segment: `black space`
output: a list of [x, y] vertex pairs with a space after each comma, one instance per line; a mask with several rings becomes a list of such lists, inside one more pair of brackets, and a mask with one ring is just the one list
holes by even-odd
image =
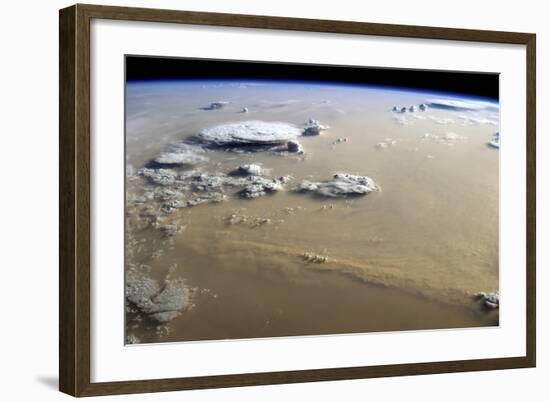
[[499, 99], [499, 75], [495, 73], [450, 72], [446, 71], [398, 69], [340, 66], [331, 66], [310, 64], [274, 63], [222, 60], [126, 56], [126, 81], [190, 79], [208, 79], [271, 80], [329, 82], [376, 85], [448, 92]]

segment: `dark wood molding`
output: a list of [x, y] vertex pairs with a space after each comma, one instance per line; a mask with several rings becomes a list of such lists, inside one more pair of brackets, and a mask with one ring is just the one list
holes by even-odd
[[527, 187], [526, 202], [527, 209], [526, 224], [526, 295], [527, 293], [526, 312], [527, 358], [532, 367], [536, 367], [536, 35], [530, 34], [526, 43], [526, 86], [527, 90], [526, 103], [526, 118], [527, 148], [526, 161], [527, 165], [526, 178]]
[[[60, 355], [59, 386], [62, 392], [75, 396], [83, 396], [164, 391], [336, 380], [534, 367], [536, 363], [536, 93], [536, 35], [528, 33], [505, 32], [323, 20], [134, 8], [79, 4], [60, 10], [59, 21], [60, 69], [59, 73], [60, 91], [59, 113], [60, 133], [59, 255], [60, 259], [59, 297], [60, 321], [59, 351]], [[90, 100], [90, 22], [92, 18], [250, 28], [271, 29], [446, 40], [517, 44], [526, 46], [527, 86], [527, 261], [527, 293], [526, 356], [522, 357], [342, 368], [167, 379], [96, 383], [90, 382]]]
[[342, 21], [250, 15], [187, 11], [122, 7], [79, 4], [79, 9], [88, 14], [90, 18], [102, 18], [120, 20], [155, 22], [250, 28], [321, 32], [414, 38], [502, 43], [525, 44], [533, 34], [525, 33], [434, 27], [373, 23], [350, 21]]
[[75, 123], [76, 87], [75, 83], [76, 77], [75, 71], [76, 61], [75, 52], [76, 48], [75, 37], [75, 7], [71, 7], [60, 12], [59, 53], [60, 58], [59, 65], [59, 152], [60, 156], [59, 161], [59, 360], [59, 387], [61, 391], [71, 394], [76, 394], [75, 378], [76, 374], [76, 362], [74, 356], [76, 348], [76, 333], [74, 329], [77, 319], [76, 315], [75, 260], [75, 189], [75, 140], [76, 130]]

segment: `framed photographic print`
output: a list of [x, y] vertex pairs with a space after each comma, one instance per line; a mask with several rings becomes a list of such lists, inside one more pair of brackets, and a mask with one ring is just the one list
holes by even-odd
[[76, 396], [147, 392], [528, 367], [535, 367], [535, 34], [85, 5], [76, 5], [60, 11], [60, 391]]

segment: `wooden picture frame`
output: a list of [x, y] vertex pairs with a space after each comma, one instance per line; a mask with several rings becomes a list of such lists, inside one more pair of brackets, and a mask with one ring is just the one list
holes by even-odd
[[[536, 39], [534, 34], [354, 22], [163, 10], [87, 5], [80, 4], [60, 10], [59, 21], [60, 34], [59, 107], [60, 139], [60, 178], [59, 222], [60, 226], [59, 359], [59, 391], [75, 396], [86, 396], [242, 386], [367, 378], [534, 367], [536, 362], [536, 273], [535, 269], [536, 233], [535, 123], [536, 119], [535, 59]], [[199, 25], [367, 35], [525, 45], [526, 49], [527, 92], [526, 97], [527, 167], [526, 286], [526, 356], [517, 357], [404, 364], [226, 375], [92, 383], [90, 379], [90, 317], [90, 201], [90, 20], [101, 19]]]

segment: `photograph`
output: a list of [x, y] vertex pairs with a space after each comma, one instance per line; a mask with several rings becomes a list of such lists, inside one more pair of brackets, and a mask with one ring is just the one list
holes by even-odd
[[125, 282], [125, 344], [326, 335], [499, 326], [499, 73], [471, 72], [185, 58], [125, 55], [125, 167]]
[[536, 206], [550, 204], [550, 137], [550, 95], [550, 23], [544, 2], [468, 1], [454, 4], [431, 0], [368, 3], [359, 1], [231, 0], [146, 1], [102, 0], [96, 4], [32, 0], [4, 2], [2, 56], [2, 209], [3, 315], [0, 400], [199, 401], [378, 401], [545, 401], [549, 398], [550, 350], [541, 339], [550, 337], [550, 298], [545, 290], [550, 262], [550, 211]]

